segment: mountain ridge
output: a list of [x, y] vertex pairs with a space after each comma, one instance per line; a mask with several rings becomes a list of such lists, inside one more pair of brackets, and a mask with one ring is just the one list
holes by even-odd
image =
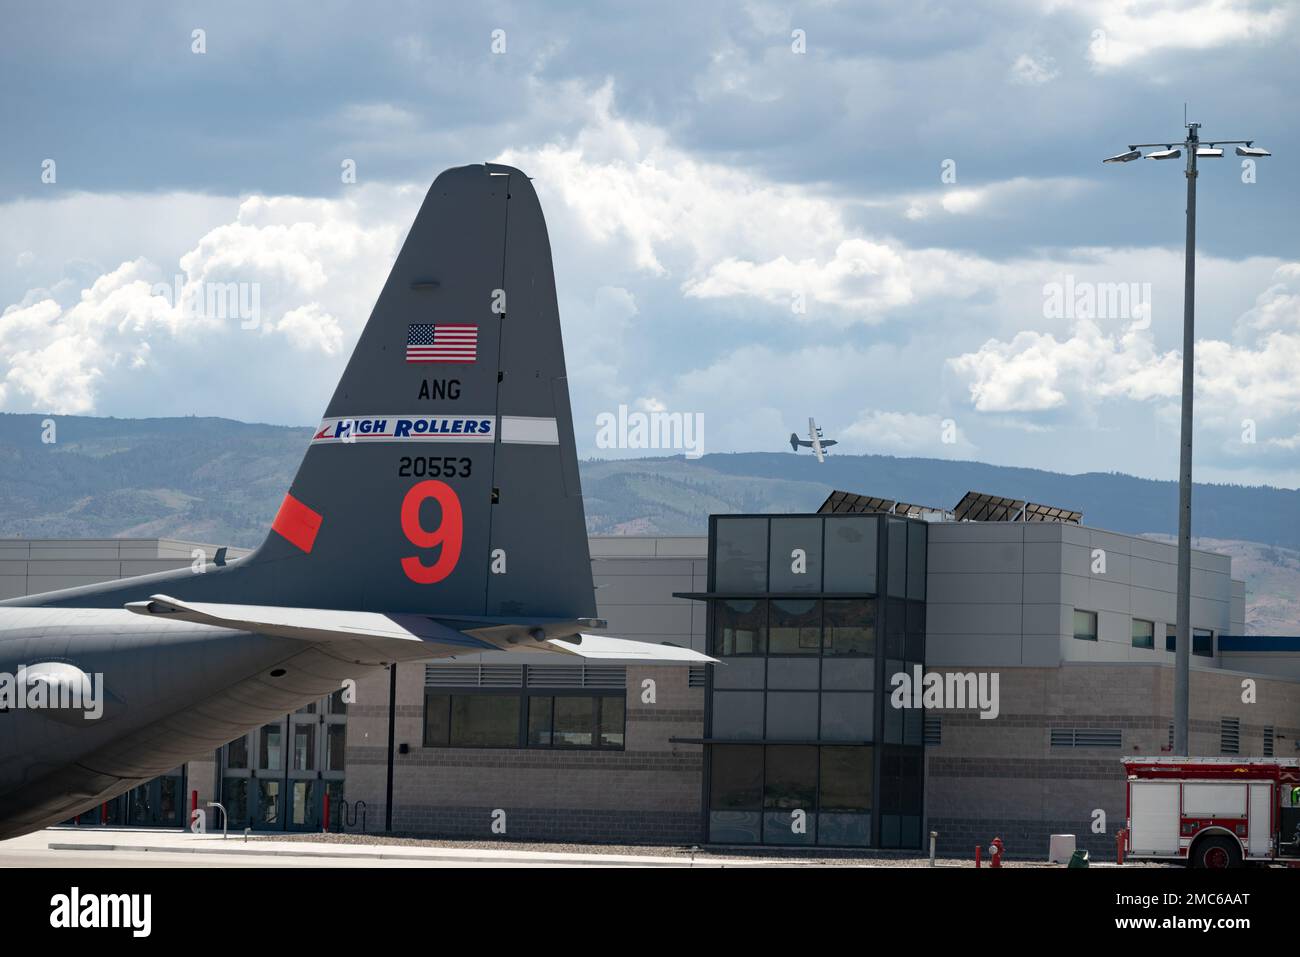
[[[214, 417], [152, 417], [145, 420], [0, 412], [0, 538], [173, 537], [251, 548], [261, 543], [310, 441], [312, 428], [249, 423]], [[1176, 532], [1177, 483], [1106, 472], [1071, 474], [969, 461], [835, 454], [820, 465], [811, 455], [786, 452], [738, 452], [631, 459], [589, 459], [579, 462], [589, 531], [594, 534], [705, 535], [709, 514], [814, 512], [833, 488], [951, 509], [968, 489], [1080, 510], [1086, 525], [1129, 534], [1169, 536]], [[1248, 599], [1259, 611], [1258, 626], [1300, 632], [1300, 491], [1264, 486], [1196, 484], [1193, 499], [1197, 547], [1214, 545], [1234, 555], [1234, 576], [1247, 578]]]

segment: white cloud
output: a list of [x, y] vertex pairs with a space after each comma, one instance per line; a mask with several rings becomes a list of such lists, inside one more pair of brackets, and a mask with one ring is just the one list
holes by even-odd
[[976, 214], [990, 216], [1006, 215], [1052, 202], [1060, 202], [1074, 198], [1095, 185], [1079, 177], [1046, 177], [1038, 178], [1016, 177], [1011, 179], [972, 186], [953, 185], [923, 192], [872, 199], [862, 202], [865, 207], [899, 209], [909, 220], [921, 220], [940, 212], [956, 216]]
[[1291, 18], [1293, 10], [1285, 2], [1271, 5], [1237, 0], [1055, 0], [1048, 9], [1069, 9], [1093, 26], [1088, 51], [1089, 58], [1095, 69], [1104, 70], [1132, 65], [1151, 55], [1165, 51], [1201, 51], [1227, 46], [1269, 41], [1282, 35]]
[[[265, 370], [240, 389], [208, 398], [218, 402], [243, 402], [248, 418], [274, 419], [275, 397], [290, 422], [308, 421], [317, 414], [335, 378], [311, 375], [307, 385], [283, 374], [285, 348], [332, 360], [332, 374], [338, 371], [344, 341], [359, 332], [395, 252], [402, 228], [389, 219], [392, 205], [410, 201], [409, 190], [376, 187], [340, 200], [309, 200], [292, 197], [249, 197], [240, 203], [234, 221], [210, 229], [170, 265], [134, 258], [94, 278], [74, 301], [28, 295], [0, 313], [0, 407], [12, 411], [47, 411], [66, 414], [111, 411], [145, 414], [166, 406], [169, 388], [184, 392], [186, 383], [211, 368]], [[154, 382], [153, 407], [122, 409], [121, 402], [141, 398], [144, 380]]]
[[1010, 342], [988, 341], [975, 353], [966, 353], [948, 361], [951, 368], [968, 381], [972, 406], [979, 412], [1037, 412], [1058, 408], [1075, 399], [1117, 396], [1138, 399], [1177, 395], [1179, 359], [1174, 353], [1157, 354], [1149, 335], [1137, 329], [1107, 335], [1091, 320], [1080, 320], [1068, 339], [1059, 340], [1052, 335], [1033, 331], [1019, 332]]
[[[1007, 341], [989, 340], [977, 350], [949, 359], [949, 365], [967, 385], [972, 408], [982, 413], [1041, 413], [1073, 406], [1083, 410], [1106, 398], [1158, 403], [1165, 414], [1177, 404], [1181, 389], [1181, 352], [1175, 349], [1162, 351], [1155, 346], [1150, 330], [1133, 326], [1108, 332], [1091, 319], [1074, 322], [1070, 337], [1059, 339], [1051, 334], [1026, 330]], [[1288, 450], [1300, 396], [1300, 264], [1290, 263], [1277, 268], [1274, 282], [1236, 323], [1236, 342], [1209, 338], [1197, 340], [1195, 378], [1198, 423], [1235, 442], [1243, 421], [1249, 419], [1268, 432], [1260, 440]]]
[[1275, 282], [1258, 296], [1254, 306], [1237, 321], [1237, 328], [1240, 333], [1265, 332], [1276, 330], [1300, 330], [1300, 262], [1281, 265], [1274, 273]]
[[313, 302], [286, 312], [275, 325], [275, 330], [284, 334], [297, 349], [308, 352], [316, 351], [326, 355], [337, 355], [341, 350], [344, 333], [337, 319], [323, 311], [319, 303]]

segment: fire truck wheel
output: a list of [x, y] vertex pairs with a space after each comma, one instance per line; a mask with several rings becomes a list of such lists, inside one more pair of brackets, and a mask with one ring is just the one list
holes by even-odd
[[1239, 844], [1233, 839], [1223, 836], [1208, 836], [1197, 842], [1192, 854], [1193, 866], [1199, 868], [1234, 868], [1242, 866], [1242, 858]]

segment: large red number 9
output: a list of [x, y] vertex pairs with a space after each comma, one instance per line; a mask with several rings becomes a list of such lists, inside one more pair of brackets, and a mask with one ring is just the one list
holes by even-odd
[[[404, 534], [416, 546], [422, 548], [442, 548], [433, 566], [425, 566], [418, 556], [405, 557], [400, 561], [407, 578], [419, 584], [432, 584], [445, 579], [455, 568], [461, 551], [463, 532], [463, 520], [461, 503], [454, 490], [443, 481], [427, 480], [416, 484], [405, 495], [401, 508], [401, 523]], [[420, 509], [423, 502], [430, 498], [436, 499], [442, 511], [441, 521], [433, 531], [427, 530], [420, 524]]]

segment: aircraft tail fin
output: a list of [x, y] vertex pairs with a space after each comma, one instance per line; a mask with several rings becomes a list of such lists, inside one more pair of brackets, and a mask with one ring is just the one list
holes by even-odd
[[596, 613], [549, 239], [540, 205], [528, 177], [511, 167], [488, 164], [447, 170], [433, 182], [263, 546], [232, 569], [230, 588], [204, 599], [373, 611], [585, 618]]

